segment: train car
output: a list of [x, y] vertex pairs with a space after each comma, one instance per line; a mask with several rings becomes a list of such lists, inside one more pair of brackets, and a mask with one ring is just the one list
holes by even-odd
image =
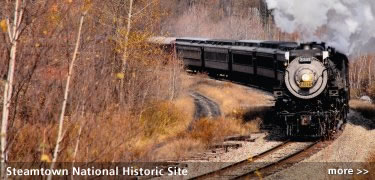
[[258, 48], [256, 53], [257, 65], [257, 76], [258, 81], [263, 82], [267, 82], [259, 85], [270, 89], [280, 86], [283, 81], [284, 77], [286, 59], [285, 58], [285, 53], [289, 50], [298, 48], [298, 44], [294, 42], [288, 42], [271, 41], [267, 41], [260, 43], [260, 48]]
[[175, 53], [175, 44], [176, 38], [174, 37], [166, 37], [159, 36], [155, 37], [152, 37], [148, 39], [148, 42], [153, 45], [155, 45], [162, 48], [165, 51], [169, 53]]
[[231, 75], [232, 79], [238, 80], [244, 82], [253, 82], [257, 79], [255, 77], [256, 68], [255, 64], [256, 60], [256, 50], [259, 45], [261, 41], [242, 40], [235, 42], [235, 46], [231, 47], [232, 70]]
[[204, 53], [203, 51], [204, 57], [204, 67], [203, 65], [204, 70], [208, 72], [212, 75], [228, 75], [231, 70], [231, 59], [230, 52], [231, 48], [235, 43], [235, 41], [227, 40], [221, 40], [215, 39], [217, 40], [207, 40], [203, 47]]
[[193, 71], [202, 71], [204, 68], [204, 59], [203, 55], [204, 50], [203, 47], [208, 39], [202, 38], [178, 38], [177, 37], [175, 47], [176, 45], [176, 51], [177, 57], [178, 57], [183, 60], [184, 65], [189, 69]]

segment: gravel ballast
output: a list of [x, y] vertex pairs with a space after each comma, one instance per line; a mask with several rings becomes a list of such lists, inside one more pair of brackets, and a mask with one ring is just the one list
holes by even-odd
[[[341, 136], [336, 139], [331, 145], [300, 163], [290, 168], [265, 178], [268, 179], [332, 179], [333, 177], [341, 179], [346, 178], [352, 179], [352, 177], [347, 175], [328, 175], [328, 169], [334, 168], [336, 169], [340, 168], [345, 169], [343, 168], [353, 169], [355, 175], [358, 171], [356, 170], [365, 164], [371, 153], [374, 153], [375, 149], [375, 129], [370, 128], [375, 121], [361, 117], [359, 113], [351, 111], [348, 117], [348, 122]], [[375, 173], [374, 171], [369, 173]]]

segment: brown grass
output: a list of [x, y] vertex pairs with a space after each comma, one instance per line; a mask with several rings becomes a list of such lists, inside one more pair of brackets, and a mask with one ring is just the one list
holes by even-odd
[[[185, 96], [180, 99], [176, 99], [176, 103], [165, 101], [155, 102], [147, 106], [146, 110], [140, 115], [109, 110], [105, 112], [95, 115], [87, 115], [83, 117], [66, 117], [64, 128], [66, 131], [62, 145], [62, 150], [59, 158], [61, 161], [70, 162], [74, 160], [73, 156], [75, 145], [78, 139], [80, 140], [79, 147], [75, 161], [80, 162], [109, 162], [113, 161], [126, 162], [140, 160], [151, 160], [155, 158], [155, 155], [150, 153], [155, 144], [165, 141], [179, 133], [185, 131], [190, 121], [189, 111], [183, 111], [182, 104], [186, 105], [185, 107], [193, 107], [193, 105], [189, 105], [190, 101]], [[24, 123], [21, 121], [17, 121], [14, 125], [17, 130], [13, 140], [14, 144], [11, 146], [10, 153], [12, 161], [17, 162], [37, 162], [41, 160], [41, 156], [44, 155], [51, 157], [55, 143], [56, 135], [58, 124], [54, 123], [46, 124], [42, 122], [32, 123]], [[77, 135], [82, 124], [84, 125], [81, 136]], [[178, 149], [178, 144], [172, 144], [168, 146], [176, 146]]]
[[155, 153], [155, 157], [158, 161], [182, 159], [196, 153], [204, 151], [206, 147], [203, 143], [192, 138], [186, 137], [184, 138], [179, 138], [169, 142], [165, 145], [158, 149]]
[[178, 109], [177, 109], [173, 103], [167, 101], [163, 101], [161, 102], [153, 103], [146, 108], [141, 114], [140, 117], [140, 121], [144, 129], [143, 134], [144, 132], [145, 137], [154, 137], [158, 135], [166, 135], [174, 133], [168, 130], [170, 129], [178, 124], [185, 122], [184, 117], [187, 117]]
[[257, 132], [260, 123], [259, 119], [248, 123], [244, 123], [240, 120], [236, 119], [221, 118], [217, 119], [206, 118], [198, 120], [193, 126], [193, 129], [190, 131], [185, 131], [180, 133], [173, 139], [165, 145], [157, 150], [155, 154], [155, 159], [179, 159], [190, 156], [195, 153], [200, 152], [204, 150], [210, 145], [223, 141], [225, 137], [232, 135], [243, 135], [248, 134], [252, 132]]
[[359, 112], [363, 116], [370, 119], [375, 118], [375, 104], [372, 104], [364, 101], [358, 100], [351, 100], [349, 103], [350, 108], [352, 108], [354, 110]]
[[182, 130], [183, 128], [184, 130], [187, 128], [191, 121], [193, 121], [195, 111], [195, 107], [194, 103], [193, 98], [186, 94], [183, 94], [178, 98], [173, 101], [173, 103], [177, 109], [179, 109], [183, 114], [184, 117], [186, 117], [182, 119], [185, 121], [179, 123], [176, 127]]
[[220, 83], [209, 81], [204, 82], [200, 81], [194, 88], [199, 92], [214, 100], [220, 105], [222, 111], [225, 115], [230, 114], [239, 109], [242, 109], [248, 107], [262, 106], [270, 104], [270, 97], [263, 94], [259, 92], [254, 91], [250, 91], [247, 89], [241, 87], [241, 86], [226, 82], [224, 83]]
[[[229, 136], [229, 135], [240, 134], [248, 134], [251, 130], [251, 128], [247, 128], [252, 125], [250, 125], [250, 124], [243, 124], [240, 120], [234, 119], [229, 119], [222, 118], [218, 119], [202, 119], [195, 124], [190, 136], [194, 139], [201, 141], [205, 144], [209, 144], [215, 142], [223, 140], [223, 138]], [[255, 123], [251, 123], [255, 126], [258, 125]]]
[[[66, 131], [63, 142], [61, 143], [62, 149], [59, 157], [60, 161], [72, 162], [73, 158], [73, 153], [76, 141], [80, 139], [80, 144], [78, 154], [75, 161], [82, 162], [103, 162], [123, 159], [122, 154], [129, 150], [129, 146], [134, 140], [138, 139], [137, 135], [142, 129], [139, 124], [132, 118], [118, 113], [112, 116], [108, 113], [100, 116], [92, 117], [83, 117], [78, 120], [68, 119], [65, 120], [65, 127]], [[28, 123], [24, 124], [18, 123], [16, 125], [18, 132], [14, 139], [15, 143], [10, 151], [14, 157], [11, 157], [12, 161], [19, 162], [39, 162], [42, 154], [46, 155], [51, 157], [55, 142], [58, 124], [52, 123], [47, 125], [39, 122], [34, 124]], [[79, 139], [78, 136], [78, 131], [82, 121], [86, 122]]]
[[263, 120], [269, 116], [272, 111], [272, 107], [268, 106], [256, 106], [252, 107], [246, 107], [234, 110], [231, 114], [227, 115], [228, 117], [232, 117], [236, 119], [240, 119], [244, 121], [245, 122], [250, 122], [258, 119]]

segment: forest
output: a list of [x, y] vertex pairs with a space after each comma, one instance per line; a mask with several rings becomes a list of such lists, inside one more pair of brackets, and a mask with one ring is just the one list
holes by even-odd
[[[281, 31], [275, 24], [270, 10], [262, 0], [209, 0], [205, 1], [191, 0], [4, 0], [0, 2], [0, 107], [2, 111], [1, 128], [1, 162], [51, 162], [52, 166], [57, 162], [112, 162], [151, 161], [159, 158], [152, 150], [155, 144], [162, 142], [172, 136], [184, 137], [189, 136], [192, 141], [208, 142], [212, 136], [203, 135], [207, 128], [197, 128], [190, 134], [182, 133], [181, 121], [185, 121], [188, 116], [184, 110], [186, 73], [182, 64], [173, 54], [166, 53], [162, 48], [150, 44], [146, 41], [152, 36], [180, 37], [184, 36], [235, 39], [257, 39], [298, 41], [301, 36], [297, 33], [289, 34]], [[375, 99], [375, 56], [371, 54], [360, 54], [350, 56], [350, 71], [351, 95], [354, 99], [363, 96], [369, 96]], [[200, 122], [200, 127], [208, 127], [212, 125], [206, 122]], [[182, 145], [183, 141], [170, 146], [177, 147]], [[214, 127], [221, 128], [217, 123]]]

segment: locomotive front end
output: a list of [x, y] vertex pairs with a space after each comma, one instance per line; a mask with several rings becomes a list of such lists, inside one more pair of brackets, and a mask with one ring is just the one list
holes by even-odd
[[335, 53], [331, 49], [325, 48], [324, 44], [318, 44], [314, 43], [301, 45], [301, 48], [285, 53], [286, 64], [284, 78], [284, 82], [281, 88], [275, 91], [276, 99], [276, 106], [279, 118], [285, 121], [287, 136], [299, 136], [320, 137], [332, 134], [332, 130], [338, 125], [338, 117], [342, 115], [342, 105], [346, 103], [337, 94], [333, 95], [331, 90], [339, 91], [344, 88], [338, 86], [335, 82], [342, 81], [341, 72], [337, 69], [337, 65], [330, 56], [330, 53]]

